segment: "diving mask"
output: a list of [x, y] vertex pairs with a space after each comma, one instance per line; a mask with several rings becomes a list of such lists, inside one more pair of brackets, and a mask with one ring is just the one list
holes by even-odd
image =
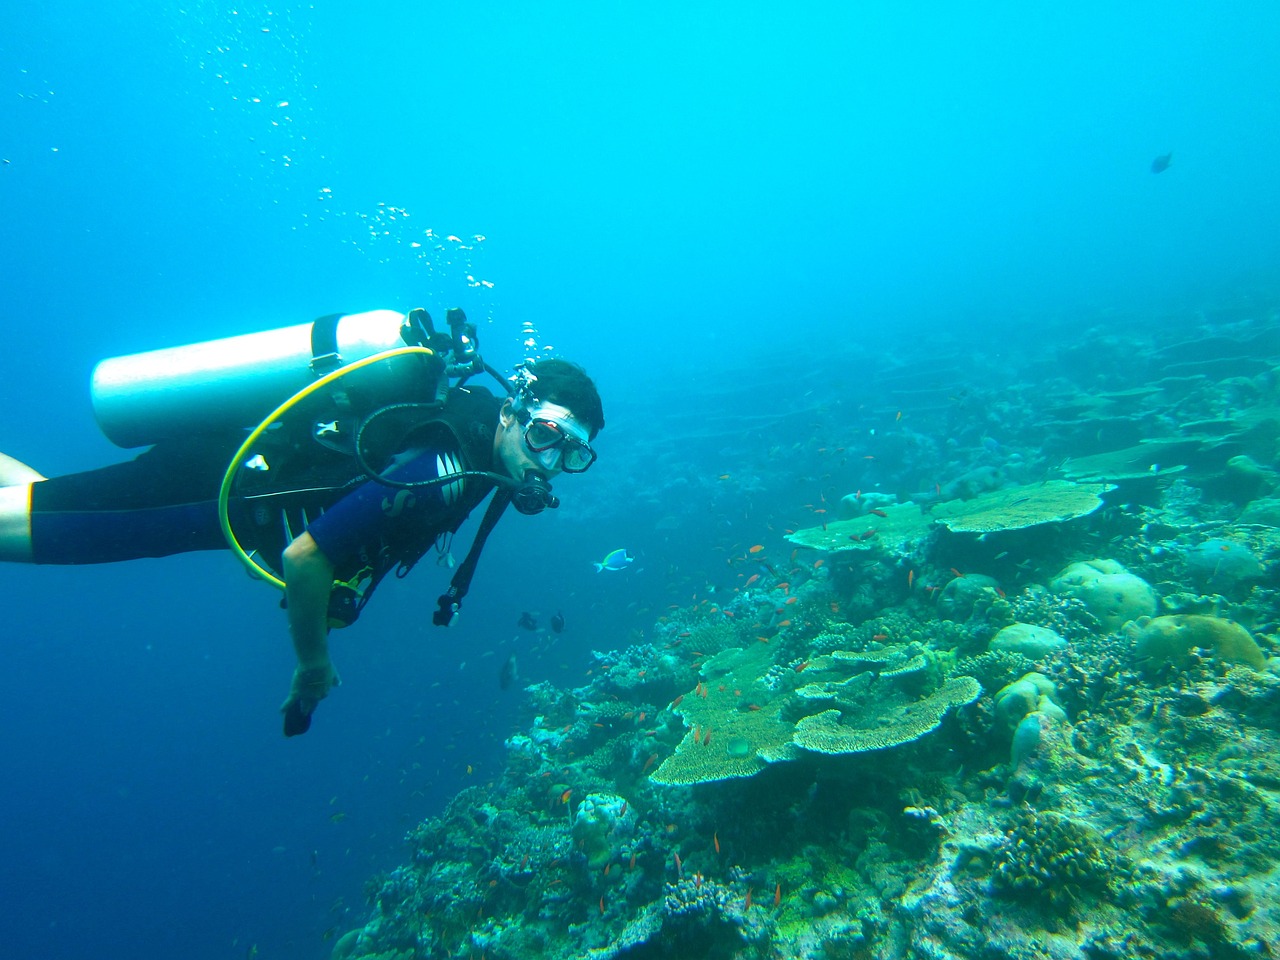
[[558, 467], [567, 473], [581, 473], [587, 470], [595, 460], [597, 455], [589, 444], [587, 433], [581, 425], [569, 418], [557, 415], [546, 404], [529, 415], [524, 430], [524, 441], [527, 448], [546, 469], [552, 470]]

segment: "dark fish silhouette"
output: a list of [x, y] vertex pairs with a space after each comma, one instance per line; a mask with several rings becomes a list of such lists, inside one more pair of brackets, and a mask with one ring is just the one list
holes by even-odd
[[550, 623], [552, 630], [557, 634], [561, 633], [565, 626], [565, 619], [561, 611], [557, 611], [557, 613], [551, 618]]
[[517, 622], [517, 626], [523, 629], [531, 631], [537, 630], [538, 626], [536, 617], [527, 611], [522, 613]]
[[1158, 174], [1168, 169], [1171, 164], [1172, 156], [1172, 152], [1158, 156], [1151, 162], [1151, 173]]
[[518, 679], [518, 667], [515, 653], [513, 653], [508, 656], [501, 669], [499, 677], [500, 688], [504, 690], [509, 689]]

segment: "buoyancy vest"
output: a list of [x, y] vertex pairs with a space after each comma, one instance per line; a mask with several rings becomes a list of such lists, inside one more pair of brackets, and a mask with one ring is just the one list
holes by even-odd
[[[241, 489], [229, 513], [239, 541], [267, 570], [280, 571], [283, 549], [306, 528], [309, 522], [364, 484], [379, 482], [363, 471], [346, 443], [327, 444], [308, 430], [309, 443], [283, 435], [268, 456], [275, 459], [274, 478], [260, 490]], [[482, 476], [463, 476], [430, 497], [431, 509], [406, 510], [403, 521], [372, 532], [356, 557], [342, 558], [335, 567], [335, 581], [329, 608], [330, 625], [343, 627], [355, 621], [384, 577], [393, 570], [402, 578], [440, 538], [455, 533], [476, 506], [489, 494], [495, 484]], [[446, 402], [406, 428], [390, 446], [392, 455], [433, 458], [441, 476], [493, 469], [493, 444], [502, 400], [480, 387], [451, 387]], [[387, 485], [387, 497], [393, 502], [405, 492]]]

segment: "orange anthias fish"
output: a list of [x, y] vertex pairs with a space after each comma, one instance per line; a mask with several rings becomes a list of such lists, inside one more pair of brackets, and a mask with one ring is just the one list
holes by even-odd
[[720, 854], [721, 850], [720, 844], [718, 840], [718, 832], [713, 832], [713, 843], [714, 849], [716, 854]]
[[572, 788], [564, 790], [560, 796], [560, 802], [563, 804], [569, 803], [568, 802], [572, 793]]
[[757, 544], [749, 547], [749, 553], [756, 554], [764, 550], [764, 546], [761, 544]]

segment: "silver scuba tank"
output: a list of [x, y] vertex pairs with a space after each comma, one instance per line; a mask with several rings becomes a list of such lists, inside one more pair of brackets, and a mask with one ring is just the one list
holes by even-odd
[[[145, 446], [166, 438], [257, 425], [278, 405], [331, 369], [407, 344], [401, 335], [406, 315], [388, 309], [325, 318], [306, 324], [107, 359], [99, 363], [92, 373], [91, 396], [95, 416], [105, 436], [120, 447]], [[406, 368], [388, 365], [388, 377]]]

